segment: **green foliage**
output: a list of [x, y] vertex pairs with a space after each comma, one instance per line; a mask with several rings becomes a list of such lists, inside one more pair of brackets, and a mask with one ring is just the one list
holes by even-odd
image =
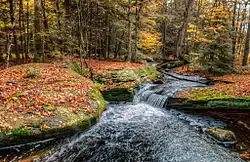
[[41, 58], [39, 57], [35, 57], [34, 60], [35, 63], [41, 63]]
[[210, 19], [203, 19], [202, 24], [205, 28], [203, 32], [205, 36], [201, 45], [200, 52], [202, 54], [200, 57], [200, 61], [202, 66], [202, 70], [218, 73], [219, 74], [228, 73], [232, 72], [233, 68], [233, 61], [234, 63], [232, 52], [232, 44], [230, 32], [231, 26], [231, 22], [228, 9], [223, 7], [221, 3], [221, 5], [214, 7], [210, 14], [209, 12], [207, 16]]

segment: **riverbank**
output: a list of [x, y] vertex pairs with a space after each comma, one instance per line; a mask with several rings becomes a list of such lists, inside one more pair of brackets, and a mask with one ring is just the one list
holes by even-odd
[[198, 111], [193, 111], [190, 113], [205, 116], [209, 116], [224, 122], [228, 125], [224, 128], [230, 130], [235, 133], [237, 139], [236, 143], [230, 146], [230, 149], [234, 152], [239, 152], [242, 159], [246, 160], [250, 160], [250, 135], [249, 137], [250, 131], [250, 111], [246, 110], [226, 110], [228, 111], [222, 110], [196, 110]]
[[209, 73], [205, 74], [196, 71], [179, 68], [175, 71], [185, 75], [197, 75], [208, 78], [212, 84], [208, 87], [196, 88], [192, 88], [188, 90], [182, 92], [177, 95], [168, 106], [178, 109], [194, 114], [198, 114], [207, 116], [211, 116], [219, 120], [223, 121], [228, 124], [226, 128], [234, 132], [237, 138], [237, 143], [231, 146], [231, 150], [238, 152], [241, 154], [242, 159], [246, 160], [250, 160], [250, 139], [249, 137], [250, 131], [250, 70], [246, 69], [234, 74], [229, 74], [222, 76], [217, 76], [213, 74]]
[[191, 71], [185, 70], [181, 72], [180, 69], [176, 71], [182, 74], [193, 74], [205, 77], [209, 79], [213, 84], [208, 87], [204, 88], [193, 88], [186, 91], [182, 92], [177, 95], [177, 98], [183, 99], [183, 103], [187, 106], [193, 106], [197, 108], [197, 109], [202, 108], [221, 109], [219, 108], [232, 109], [250, 109], [250, 70], [241, 70], [240, 72], [233, 74], [229, 74], [221, 76], [216, 76], [210, 73], [206, 74], [207, 73], [200, 73], [195, 71], [189, 70]]

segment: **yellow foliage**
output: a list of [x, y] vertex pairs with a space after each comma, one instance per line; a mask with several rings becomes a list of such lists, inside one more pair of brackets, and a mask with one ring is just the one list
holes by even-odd
[[189, 28], [196, 28], [196, 25], [190, 24], [189, 23]]
[[142, 38], [140, 39], [141, 41], [139, 45], [139, 48], [141, 48], [145, 50], [149, 50], [151, 52], [155, 52], [155, 49], [157, 49], [162, 46], [162, 44], [160, 40], [161, 39], [160, 34], [159, 32], [149, 32], [146, 31], [142, 32], [140, 36]]
[[202, 19], [204, 19], [206, 16], [203, 14], [202, 13], [199, 17]]

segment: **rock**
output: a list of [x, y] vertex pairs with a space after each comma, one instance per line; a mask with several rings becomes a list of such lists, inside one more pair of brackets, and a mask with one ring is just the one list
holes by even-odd
[[116, 81], [117, 82], [128, 82], [138, 80], [140, 79], [140, 75], [139, 77], [137, 73], [136, 75], [136, 71], [131, 69], [122, 69], [124, 70], [117, 71], [116, 76], [117, 76]]
[[238, 121], [237, 124], [241, 126], [250, 131], [250, 126], [247, 126], [249, 125], [244, 122], [240, 121]]
[[153, 80], [153, 84], [163, 84], [164, 82], [162, 80], [158, 79], [157, 80]]
[[103, 96], [106, 101], [132, 101], [133, 99], [134, 93], [135, 93], [133, 89], [130, 89], [129, 87], [127, 88], [112, 88], [106, 91], [104, 91], [102, 92]]
[[[10, 99], [8, 103], [0, 105], [0, 114], [1, 118], [0, 123], [0, 145], [1, 147], [28, 143], [49, 138], [58, 138], [65, 137], [76, 132], [87, 129], [98, 121], [101, 115], [106, 109], [107, 105], [100, 91], [99, 86], [90, 80], [68, 69], [64, 69], [52, 64], [26, 64], [19, 66], [13, 67], [5, 70], [7, 74], [2, 77], [9, 77], [9, 70], [13, 70], [20, 71], [20, 69], [25, 69], [19, 74], [22, 76], [31, 73], [29, 69], [34, 69], [41, 72], [39, 75], [39, 79], [25, 79], [22, 77], [17, 77], [13, 79], [17, 81], [16, 85], [12, 85], [15, 89], [19, 89], [17, 93]], [[43, 88], [38, 88], [34, 90], [39, 93], [32, 95], [29, 94], [35, 89], [28, 89], [19, 85], [21, 83], [29, 86], [43, 82]], [[33, 102], [34, 98], [40, 95], [45, 99], [38, 102]], [[74, 96], [77, 96], [76, 100], [80, 100], [73, 105], [71, 101]], [[23, 106], [20, 112], [13, 105]], [[5, 86], [6, 83], [0, 81], [0, 87]], [[67, 89], [58, 91], [61, 87], [62, 86]], [[53, 81], [51, 81], [51, 77], [53, 74]], [[86, 83], [80, 85], [78, 83]]]
[[218, 128], [208, 128], [206, 132], [213, 137], [218, 140], [222, 142], [231, 142], [235, 143], [236, 142], [236, 138], [235, 134], [231, 131], [230, 130], [226, 130]]

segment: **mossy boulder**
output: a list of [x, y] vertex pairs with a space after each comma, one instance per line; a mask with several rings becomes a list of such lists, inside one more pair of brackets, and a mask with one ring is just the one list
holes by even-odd
[[135, 93], [135, 86], [147, 80], [153, 80], [151, 81], [157, 80], [159, 83], [159, 79], [163, 76], [157, 71], [156, 67], [150, 66], [143, 66], [143, 67], [132, 69], [120, 69], [114, 70], [101, 74], [99, 74], [97, 78], [97, 82], [104, 84], [105, 89], [102, 93], [106, 101], [132, 101], [133, 97]]
[[112, 88], [107, 91], [103, 91], [102, 93], [105, 100], [110, 101], [132, 101], [133, 97], [135, 93], [133, 88], [129, 89], [130, 88]]
[[[1, 71], [0, 76], [0, 93], [3, 89], [6, 94], [0, 94], [0, 119], [0, 146], [6, 146], [25, 143], [48, 138], [60, 138], [76, 132], [77, 131], [87, 129], [98, 121], [100, 116], [107, 106], [98, 86], [90, 80], [70, 70], [71, 69], [61, 68], [52, 64], [28, 64], [10, 68], [6, 70]], [[36, 70], [37, 78], [30, 72]], [[9, 74], [18, 74], [19, 74], [10, 76]]]
[[162, 76], [162, 74], [157, 71], [156, 67], [150, 66], [145, 66], [137, 68], [131, 69], [124, 68], [126, 69], [121, 69], [111, 70], [106, 72], [102, 74], [98, 74], [96, 81], [102, 84], [107, 84], [111, 81], [116, 82], [114, 83], [125, 82], [132, 82], [134, 81], [138, 83], [143, 81], [147, 79], [148, 78], [154, 79], [161, 78]]
[[207, 135], [208, 134], [217, 140], [221, 142], [226, 142], [235, 143], [236, 141], [236, 137], [234, 133], [235, 132], [231, 132], [233, 131], [217, 128], [210, 128], [206, 130]]
[[168, 107], [179, 109], [194, 109], [192, 110], [201, 109], [233, 109], [238, 110], [236, 109], [246, 110], [250, 109], [250, 100], [245, 98], [230, 98], [220, 99], [202, 100], [192, 100], [181, 98], [170, 98], [168, 102]]

